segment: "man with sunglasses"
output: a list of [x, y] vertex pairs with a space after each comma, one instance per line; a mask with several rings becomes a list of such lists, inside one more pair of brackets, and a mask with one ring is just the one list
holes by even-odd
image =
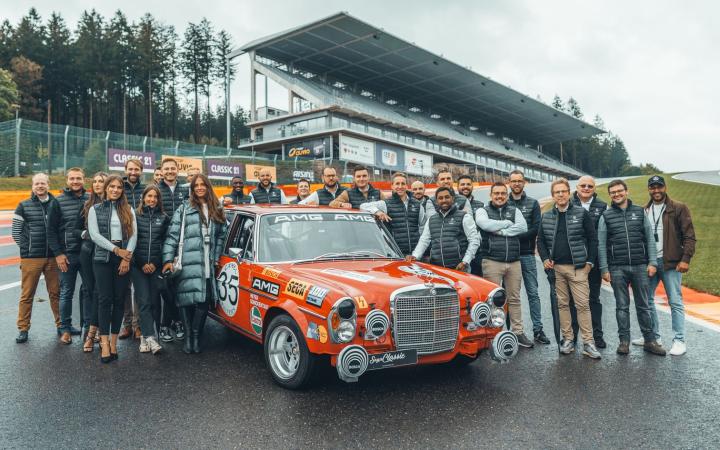
[[[667, 297], [671, 312], [672, 328], [675, 334], [669, 354], [675, 356], [686, 354], [684, 318], [685, 314], [681, 289], [682, 274], [688, 272], [690, 260], [694, 256], [696, 241], [694, 228], [688, 207], [684, 204], [675, 200], [671, 200], [667, 193], [667, 189], [664, 178], [658, 175], [654, 175], [648, 179], [648, 188], [650, 199], [645, 208], [647, 217], [651, 220], [657, 248], [657, 272], [649, 280], [649, 303], [655, 339], [660, 340], [658, 319], [654, 301], [655, 291], [660, 281], [662, 281]], [[644, 345], [644, 339], [638, 339], [631, 341], [635, 345]]]
[[[595, 190], [596, 180], [591, 176], [585, 175], [578, 180], [576, 191], [573, 195], [572, 202], [574, 205], [583, 207], [589, 213], [596, 231], [597, 231], [598, 223], [603, 213], [607, 208], [607, 204], [597, 197]], [[602, 304], [600, 300], [600, 292], [602, 281], [597, 258], [594, 259], [592, 269], [589, 274], [588, 278], [590, 293], [589, 300], [594, 340], [596, 347], [604, 349], [607, 345], [603, 338], [602, 319]], [[576, 321], [573, 327], [577, 327]]]
[[616, 314], [620, 344], [617, 349], [617, 354], [628, 355], [630, 341], [629, 286], [632, 287], [638, 321], [644, 338], [643, 348], [647, 352], [665, 357], [666, 351], [656, 340], [648, 300], [649, 278], [655, 275], [657, 268], [657, 252], [651, 224], [642, 207], [633, 204], [628, 197], [629, 193], [626, 183], [621, 180], [613, 180], [608, 185], [608, 192], [613, 204], [603, 213], [598, 225], [599, 261], [602, 278], [612, 285], [616, 301]]
[[223, 196], [223, 206], [234, 205], [249, 204], [251, 201], [250, 196], [244, 194], [244, 183], [241, 177], [236, 176], [231, 179], [232, 191], [227, 195]]

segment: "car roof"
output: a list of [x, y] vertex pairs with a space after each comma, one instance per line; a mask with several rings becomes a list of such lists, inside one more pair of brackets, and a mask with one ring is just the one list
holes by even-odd
[[351, 209], [351, 210], [336, 208], [332, 208], [328, 206], [302, 205], [293, 205], [289, 204], [285, 205], [275, 204], [244, 204], [242, 205], [233, 205], [225, 207], [225, 210], [232, 211], [240, 211], [249, 212], [258, 215], [285, 213], [291, 212], [295, 214], [310, 213], [331, 213], [340, 214], [349, 213], [371, 215], [366, 211]]

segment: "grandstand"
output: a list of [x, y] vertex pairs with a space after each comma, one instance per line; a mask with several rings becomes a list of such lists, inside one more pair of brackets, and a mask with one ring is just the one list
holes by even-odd
[[[480, 179], [488, 179], [520, 168], [532, 180], [547, 181], [559, 176], [577, 178], [581, 172], [542, 153], [542, 146], [595, 135], [605, 131], [390, 34], [343, 12], [326, 18], [251, 42], [236, 50], [231, 56], [249, 55], [251, 65], [251, 138], [240, 145], [241, 149], [278, 155], [283, 159], [333, 158], [351, 164], [364, 164], [378, 171], [404, 170], [412, 174], [430, 176], [437, 165], [457, 165]], [[267, 88], [264, 107], [257, 108], [257, 77], [267, 77], [288, 91], [287, 110], [267, 107]]]

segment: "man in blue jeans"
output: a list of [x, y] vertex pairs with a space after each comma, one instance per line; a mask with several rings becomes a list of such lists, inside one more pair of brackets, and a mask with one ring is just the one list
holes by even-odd
[[[60, 270], [60, 293], [59, 306], [61, 325], [59, 330], [61, 343], [70, 344], [72, 340], [71, 335], [80, 335], [80, 331], [72, 326], [72, 305], [77, 278], [80, 271], [80, 260], [81, 238], [74, 233], [76, 220], [79, 216], [79, 212], [88, 198], [84, 188], [84, 173], [82, 168], [74, 167], [68, 170], [66, 174], [67, 185], [62, 194], [57, 197], [58, 207], [53, 209], [48, 216], [48, 244], [55, 256], [56, 262]], [[85, 318], [81, 317], [81, 321], [85, 323]], [[84, 291], [81, 286], [81, 297]], [[82, 300], [80, 304], [82, 316]]]
[[527, 223], [527, 231], [519, 235], [520, 245], [520, 257], [522, 276], [528, 300], [530, 313], [533, 326], [533, 335], [536, 342], [546, 345], [550, 343], [543, 330], [540, 299], [538, 293], [537, 269], [535, 252], [537, 235], [541, 219], [541, 211], [538, 201], [530, 197], [525, 193], [524, 188], [526, 182], [522, 171], [516, 169], [510, 173], [509, 183], [511, 191], [511, 195], [507, 203], [520, 210]]
[[642, 207], [634, 205], [628, 198], [629, 193], [625, 182], [621, 180], [613, 180], [608, 185], [608, 192], [613, 204], [603, 213], [598, 225], [599, 261], [602, 278], [611, 284], [616, 300], [616, 315], [620, 343], [617, 349], [618, 354], [625, 355], [629, 354], [630, 334], [630, 318], [629, 307], [630, 301], [629, 286], [632, 287], [638, 322], [644, 338], [643, 349], [647, 352], [665, 357], [666, 351], [656, 340], [652, 329], [652, 321], [648, 299], [649, 278], [655, 275], [657, 268], [657, 258], [655, 242], [651, 226]]
[[[654, 301], [655, 292], [660, 281], [662, 281], [671, 310], [672, 326], [674, 337], [669, 354], [675, 356], [686, 354], [684, 318], [685, 314], [681, 288], [682, 274], [688, 271], [691, 258], [694, 254], [696, 242], [694, 228], [689, 210], [685, 204], [670, 199], [667, 193], [667, 189], [664, 178], [658, 175], [654, 175], [648, 179], [648, 187], [650, 199], [645, 208], [645, 212], [652, 225], [657, 248], [657, 263], [658, 269], [655, 275], [650, 278], [649, 285], [649, 303], [655, 339], [660, 342], [659, 324]], [[644, 345], [644, 339], [638, 339], [631, 341], [635, 345]]]

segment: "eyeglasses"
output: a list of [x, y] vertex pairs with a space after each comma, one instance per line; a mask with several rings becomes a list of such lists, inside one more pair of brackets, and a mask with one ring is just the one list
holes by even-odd
[[494, 196], [499, 196], [504, 197], [508, 195], [508, 193], [506, 192], [495, 192], [491, 194]]
[[523, 180], [512, 180], [508, 183], [513, 184], [522, 184], [526, 182]]
[[557, 190], [553, 192], [553, 195], [560, 194], [567, 194], [571, 191], [567, 190]]
[[609, 191], [609, 195], [612, 196], [616, 196], [620, 195], [625, 192], [625, 189], [621, 189], [623, 190]]
[[594, 188], [594, 185], [586, 184], [581, 184], [578, 186], [582, 188], [589, 189]]

